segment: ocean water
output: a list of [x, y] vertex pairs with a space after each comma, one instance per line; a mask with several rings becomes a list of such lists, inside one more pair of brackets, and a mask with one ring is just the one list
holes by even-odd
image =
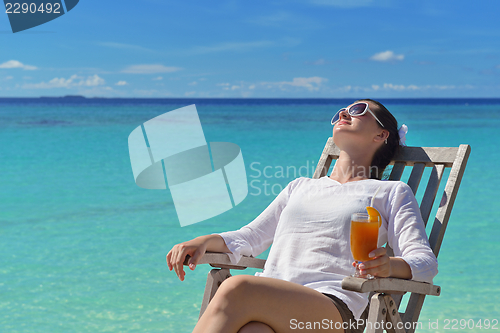
[[[265, 208], [288, 182], [299, 176], [311, 176], [326, 141], [331, 134], [330, 120], [334, 112], [353, 100], [226, 100], [172, 100], [47, 98], [43, 99], [0, 99], [0, 332], [190, 332], [196, 323], [208, 268], [201, 265], [182, 282], [166, 267], [165, 256], [174, 244], [205, 234], [236, 229], [248, 223]], [[477, 332], [486, 330], [485, 319], [492, 325], [500, 320], [498, 238], [500, 234], [498, 192], [500, 181], [496, 171], [500, 158], [497, 138], [500, 126], [500, 99], [382, 100], [400, 122], [408, 125], [407, 144], [411, 146], [457, 146], [463, 143], [471, 144], [472, 151], [439, 257], [440, 272], [433, 282], [442, 286], [442, 296], [427, 297], [420, 319], [422, 332], [444, 332], [460, 327], [460, 320], [468, 324], [464, 331]], [[250, 186], [247, 198], [235, 208], [216, 217], [187, 227], [180, 228], [169, 190], [145, 190], [135, 185], [129, 160], [127, 138], [131, 131], [144, 122], [163, 113], [191, 104], [196, 104], [207, 141], [226, 141], [236, 143], [241, 147]]]

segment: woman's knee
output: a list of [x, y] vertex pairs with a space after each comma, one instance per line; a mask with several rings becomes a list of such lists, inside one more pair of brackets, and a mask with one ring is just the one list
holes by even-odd
[[228, 279], [224, 280], [218, 289], [211, 302], [210, 302], [213, 308], [217, 308], [219, 311], [224, 310], [229, 308], [232, 310], [237, 311], [238, 305], [245, 304], [245, 299], [251, 289], [250, 285], [251, 285], [250, 281], [253, 276], [238, 275], [240, 276], [233, 276]]
[[251, 279], [256, 277], [245, 275], [240, 275], [236, 276], [233, 276], [223, 282], [218, 289], [217, 293], [222, 295], [226, 297], [244, 297], [251, 287], [250, 288], [251, 283]]
[[275, 331], [269, 326], [261, 322], [252, 321], [247, 324], [241, 328], [238, 332], [239, 333], [275, 333]]

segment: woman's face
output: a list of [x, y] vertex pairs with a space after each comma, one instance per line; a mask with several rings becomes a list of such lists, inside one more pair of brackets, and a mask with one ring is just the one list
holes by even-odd
[[[358, 146], [381, 141], [376, 138], [384, 131], [370, 112], [366, 112], [363, 116], [352, 116], [346, 111], [342, 111], [339, 116], [339, 120], [335, 125], [333, 129], [333, 136], [335, 144], [341, 148], [345, 144], [350, 143], [354, 143]], [[367, 102], [371, 111], [378, 109], [376, 105], [370, 102]], [[354, 104], [349, 105], [347, 109], [351, 106]], [[385, 137], [381, 140], [384, 141]]]

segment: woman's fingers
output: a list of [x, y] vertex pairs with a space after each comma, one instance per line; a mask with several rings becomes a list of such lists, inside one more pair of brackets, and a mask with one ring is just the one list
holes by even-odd
[[173, 267], [171, 261], [172, 249], [166, 256], [166, 260], [169, 270], [172, 271]]
[[191, 254], [191, 257], [188, 262], [189, 266], [190, 269], [193, 270], [195, 269], [201, 257], [205, 254], [206, 250], [205, 247], [198, 247], [195, 252]]
[[169, 268], [172, 266], [180, 280], [183, 281], [185, 276], [184, 265], [187, 256], [191, 257], [188, 261], [188, 265], [191, 270], [195, 269], [198, 262], [205, 252], [205, 246], [191, 245], [183, 243], [174, 246], [167, 256], [167, 262], [169, 262]]
[[183, 281], [185, 276], [184, 263], [189, 255], [188, 264], [191, 270], [194, 270], [200, 259], [205, 253], [208, 245], [208, 237], [199, 237], [192, 240], [182, 243], [178, 244], [174, 246], [167, 255], [167, 263], [170, 270], [174, 270], [181, 281]]
[[186, 255], [188, 254], [186, 246], [182, 245], [179, 245], [179, 250], [177, 254], [175, 266], [174, 266], [176, 270], [178, 276], [181, 281], [184, 281], [185, 273], [183, 265]]
[[374, 258], [386, 255], [387, 251], [387, 249], [383, 247], [380, 247], [370, 252], [368, 256], [371, 258]]
[[382, 247], [372, 251], [369, 255], [370, 257], [375, 258], [364, 262], [359, 265], [360, 270], [362, 275], [372, 274], [373, 276], [386, 277], [390, 276], [390, 260], [387, 254], [386, 249]]
[[183, 282], [185, 274], [183, 267], [183, 263], [185, 258], [187, 254], [186, 251], [186, 247], [182, 244], [176, 244], [170, 251], [167, 255], [166, 260], [167, 258], [167, 263], [169, 270], [173, 269], [178, 277]]

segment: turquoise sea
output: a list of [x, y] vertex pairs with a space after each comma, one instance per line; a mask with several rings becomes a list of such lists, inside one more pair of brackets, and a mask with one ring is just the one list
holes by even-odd
[[[339, 108], [348, 105], [353, 100], [315, 99], [176, 99], [83, 99], [72, 98], [0, 99], [0, 332], [46, 333], [97, 332], [190, 332], [196, 322], [209, 267], [200, 266], [181, 283], [166, 266], [165, 256], [173, 245], [200, 235], [239, 228], [249, 222], [267, 206], [282, 187], [297, 176], [311, 176], [326, 141], [331, 134], [330, 118]], [[500, 233], [498, 194], [500, 183], [497, 170], [500, 160], [498, 137], [500, 126], [500, 99], [388, 99], [382, 101], [402, 123], [408, 124], [407, 144], [411, 146], [457, 146], [464, 143], [472, 145], [472, 152], [439, 257], [440, 271], [434, 282], [442, 287], [442, 296], [427, 297], [420, 320], [423, 332], [446, 332], [453, 328], [453, 320], [466, 320], [469, 327], [460, 331], [485, 332], [485, 319], [500, 329], [499, 237]], [[203, 222], [181, 228], [168, 190], [144, 190], [135, 184], [129, 159], [127, 141], [130, 132], [145, 121], [171, 110], [196, 103], [207, 141], [225, 141], [235, 143], [241, 147], [250, 186], [247, 198], [233, 209]], [[287, 169], [301, 172], [280, 172]]]

